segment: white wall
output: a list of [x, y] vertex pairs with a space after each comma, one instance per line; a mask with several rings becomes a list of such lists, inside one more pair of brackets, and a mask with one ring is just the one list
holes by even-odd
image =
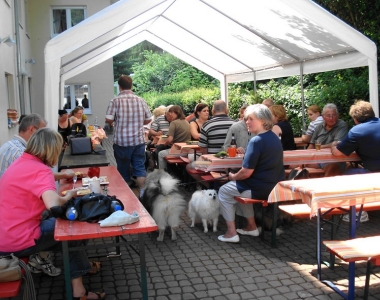
[[[32, 95], [33, 100], [32, 105], [34, 112], [44, 115], [44, 49], [47, 42], [52, 38], [50, 32], [51, 16], [51, 6], [86, 6], [87, 16], [88, 17], [103, 9], [111, 4], [110, 0], [83, 0], [79, 4], [77, 0], [39, 0], [37, 1], [29, 1], [30, 22], [32, 41], [32, 53], [37, 63], [34, 66], [35, 70], [34, 74], [39, 74], [33, 78]], [[101, 125], [105, 114], [105, 109], [109, 101], [113, 96], [113, 72], [112, 59], [111, 59], [77, 76], [66, 81], [64, 84], [80, 83], [85, 82], [90, 84], [91, 90], [90, 101], [92, 101], [92, 114], [88, 115], [90, 124], [93, 120], [95, 115], [97, 116]], [[46, 99], [46, 101], [59, 101], [59, 99]]]

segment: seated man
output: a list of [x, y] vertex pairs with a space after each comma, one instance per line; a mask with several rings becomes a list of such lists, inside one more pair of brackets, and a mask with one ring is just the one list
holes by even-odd
[[[337, 108], [335, 104], [329, 103], [324, 106], [322, 112], [323, 122], [317, 125], [310, 141], [308, 149], [315, 149], [315, 144], [318, 140], [321, 144], [321, 148], [331, 148], [333, 141], [343, 140], [347, 134], [348, 130], [348, 127], [345, 121], [339, 119], [339, 113]], [[328, 163], [326, 164], [314, 164], [306, 165], [306, 167], [316, 168], [320, 168], [324, 170], [326, 176], [332, 176], [341, 175], [344, 171], [346, 167], [346, 163]]]
[[[200, 152], [204, 154], [215, 154], [223, 150], [223, 145], [225, 141], [227, 132], [230, 127], [235, 123], [228, 115], [228, 109], [225, 101], [221, 100], [217, 100], [214, 104], [212, 109], [212, 113], [213, 117], [209, 120], [204, 123], [201, 129], [200, 139], [198, 144], [200, 148]], [[196, 181], [201, 181], [201, 175], [197, 174], [193, 174], [189, 173]], [[192, 162], [185, 167], [188, 171], [195, 168]]]
[[[380, 121], [378, 117], [377, 119], [370, 103], [362, 100], [357, 100], [350, 108], [349, 114], [353, 119], [356, 125], [350, 130], [345, 138], [341, 142], [335, 141], [331, 149], [331, 153], [334, 155], [350, 155], [354, 150], [361, 159], [364, 168], [354, 168], [346, 170], [342, 175], [361, 174], [375, 172], [380, 172]], [[360, 220], [361, 222], [365, 222], [369, 220], [368, 213], [363, 210]], [[345, 214], [343, 221], [349, 221], [349, 216]]]
[[343, 173], [343, 175], [369, 173], [372, 172], [380, 172], [380, 121], [378, 117], [377, 119], [370, 103], [362, 100], [357, 100], [351, 107], [349, 113], [356, 125], [350, 130], [345, 138], [340, 142], [336, 141], [331, 148], [331, 153], [334, 155], [344, 155], [348, 156], [355, 151], [360, 158], [363, 164], [363, 168], [357, 168], [349, 169]]

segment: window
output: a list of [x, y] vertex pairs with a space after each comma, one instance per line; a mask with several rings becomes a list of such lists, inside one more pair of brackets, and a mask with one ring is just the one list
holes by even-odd
[[90, 102], [91, 96], [90, 91], [90, 87], [88, 83], [83, 83], [85, 84], [77, 84], [65, 85], [64, 92], [64, 98], [63, 109], [65, 109], [69, 111], [79, 105], [84, 107], [84, 113], [91, 113], [91, 100]]
[[66, 8], [58, 7], [54, 7], [52, 10], [52, 35], [53, 37], [57, 35], [74, 26], [82, 21], [86, 18], [86, 11], [84, 7], [70, 7]]
[[7, 73], [5, 73], [6, 87], [7, 91], [6, 92], [8, 104], [8, 108], [16, 109], [15, 97], [14, 90], [14, 86], [13, 77], [11, 74]]

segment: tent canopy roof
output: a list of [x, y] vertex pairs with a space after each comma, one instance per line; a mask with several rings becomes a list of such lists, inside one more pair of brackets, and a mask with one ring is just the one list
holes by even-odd
[[252, 81], [300, 74], [300, 62], [304, 65], [303, 74], [368, 65], [368, 59], [377, 60], [375, 44], [370, 40], [310, 0], [268, 0], [264, 1], [236, 0], [232, 3], [226, 0], [122, 0], [99, 12], [51, 40], [46, 46], [46, 62], [62, 58], [61, 75], [65, 78], [69, 78], [84, 71], [145, 40], [149, 41], [217, 79], [229, 82]]
[[[219, 80], [224, 88], [226, 83], [259, 80], [356, 67], [369, 66], [371, 103], [378, 112], [377, 95], [377, 49], [373, 42], [357, 31], [310, 0], [269, 0], [263, 1], [239, 0], [121, 0], [95, 14], [49, 41], [45, 48], [45, 99], [58, 99], [63, 90], [58, 84], [93, 67], [121, 52], [145, 40], [150, 42]], [[45, 101], [45, 111], [56, 111], [57, 105]]]

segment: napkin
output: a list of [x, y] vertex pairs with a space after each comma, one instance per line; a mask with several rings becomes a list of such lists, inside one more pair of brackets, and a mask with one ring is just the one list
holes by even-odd
[[136, 222], [139, 220], [139, 216], [137, 212], [135, 210], [132, 214], [128, 214], [127, 212], [119, 210], [114, 212], [107, 218], [98, 222], [100, 225], [100, 227], [119, 226], [127, 224], [131, 224]]

